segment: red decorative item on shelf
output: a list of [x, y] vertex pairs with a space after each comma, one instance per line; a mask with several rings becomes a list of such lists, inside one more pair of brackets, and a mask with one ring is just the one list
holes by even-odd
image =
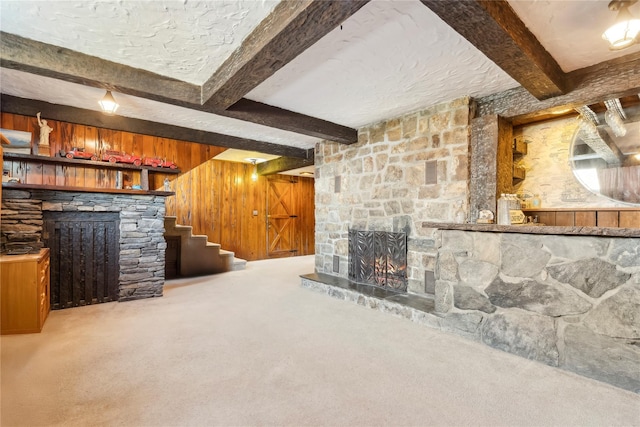
[[81, 159], [97, 161], [98, 159], [97, 154], [93, 153], [86, 152], [84, 148], [74, 147], [69, 151], [60, 150], [60, 156], [65, 157], [69, 159]]
[[143, 165], [155, 167], [164, 167], [174, 169], [178, 168], [177, 167], [177, 166], [174, 162], [164, 159], [157, 157], [147, 157], [143, 159]]
[[132, 164], [139, 167], [142, 163], [141, 157], [133, 154], [128, 154], [123, 152], [108, 150], [102, 155], [102, 161], [107, 161], [111, 163], [128, 163]]
[[173, 161], [167, 160], [165, 159], [162, 164], [161, 166], [167, 168], [176, 169], [177, 167], [177, 166]]

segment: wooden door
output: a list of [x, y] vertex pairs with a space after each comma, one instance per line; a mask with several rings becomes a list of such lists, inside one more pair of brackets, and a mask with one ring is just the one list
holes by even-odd
[[59, 309], [118, 300], [119, 288], [119, 214], [114, 212], [100, 213], [53, 212], [44, 211], [44, 244], [51, 249], [50, 279], [51, 283], [51, 309]]
[[298, 182], [294, 179], [289, 179], [285, 177], [277, 176], [268, 178], [267, 199], [267, 257], [281, 257], [294, 256], [298, 250], [298, 242], [296, 241], [298, 221], [297, 208], [297, 201], [294, 195], [294, 187]]

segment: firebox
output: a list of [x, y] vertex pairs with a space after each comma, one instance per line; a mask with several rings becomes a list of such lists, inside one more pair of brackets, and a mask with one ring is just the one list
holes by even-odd
[[350, 229], [348, 238], [349, 252], [349, 279], [355, 282], [388, 288], [395, 290], [406, 292], [407, 288], [407, 279], [406, 275], [407, 263], [407, 238], [406, 233], [397, 233], [378, 231], [364, 231]]

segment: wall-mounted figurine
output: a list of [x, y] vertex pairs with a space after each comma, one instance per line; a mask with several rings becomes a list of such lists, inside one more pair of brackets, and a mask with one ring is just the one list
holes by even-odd
[[49, 154], [49, 133], [53, 132], [53, 128], [47, 124], [46, 120], [40, 118], [40, 111], [36, 116], [38, 119], [38, 124], [40, 127], [40, 140], [38, 141], [38, 145], [37, 154], [48, 156]]

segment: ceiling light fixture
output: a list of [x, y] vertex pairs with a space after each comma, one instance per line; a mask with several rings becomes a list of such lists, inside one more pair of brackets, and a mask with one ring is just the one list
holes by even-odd
[[608, 6], [609, 10], [619, 13], [613, 25], [608, 28], [601, 36], [610, 43], [610, 50], [618, 50], [626, 48], [632, 45], [638, 41], [638, 37], [640, 33], [640, 19], [634, 17], [629, 11], [629, 7], [636, 3], [638, 0], [612, 0]]
[[115, 113], [119, 106], [115, 100], [110, 90], [107, 91], [103, 98], [99, 102], [100, 105], [104, 113], [111, 115]]
[[245, 160], [248, 160], [253, 166], [253, 171], [251, 176], [251, 180], [255, 182], [258, 180], [257, 166], [256, 162], [257, 164], [258, 159], [254, 158], [249, 158]]

